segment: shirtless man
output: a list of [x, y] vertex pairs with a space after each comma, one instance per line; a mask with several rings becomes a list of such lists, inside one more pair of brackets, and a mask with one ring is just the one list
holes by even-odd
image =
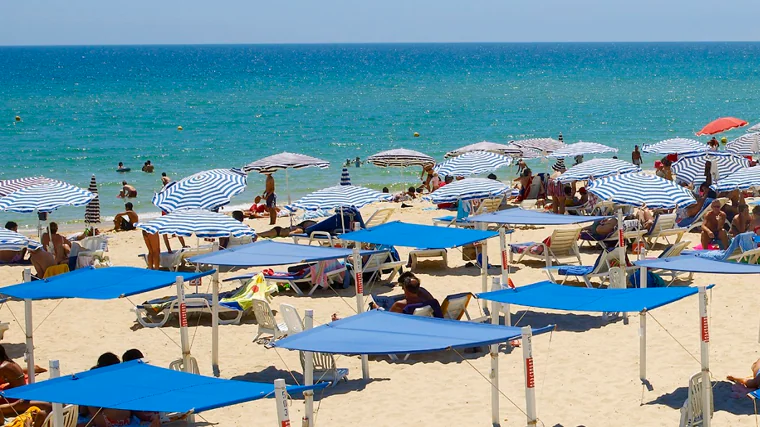
[[135, 229], [134, 224], [139, 223], [139, 218], [136, 212], [133, 211], [133, 205], [130, 201], [125, 204], [125, 211], [118, 214], [114, 217], [114, 231], [127, 231]]
[[731, 222], [730, 235], [734, 237], [739, 234], [744, 233], [751, 230], [750, 225], [752, 221], [752, 218], [749, 213], [748, 206], [743, 203], [739, 204], [737, 209], [738, 213], [734, 217]]
[[710, 208], [705, 214], [701, 234], [701, 243], [703, 248], [707, 249], [711, 243], [717, 240], [721, 249], [728, 247], [729, 241], [728, 236], [724, 228], [723, 228], [726, 222], [726, 215], [721, 209], [720, 201], [716, 200], [711, 203]]
[[137, 191], [135, 187], [131, 185], [128, 184], [127, 181], [122, 181], [122, 185], [123, 187], [118, 196], [120, 198], [133, 198], [137, 197]]
[[154, 171], [154, 165], [152, 165], [150, 160], [147, 160], [144, 164], [142, 168], [142, 171], [148, 173], [153, 173]]
[[161, 177], [162, 186], [164, 187], [171, 182], [171, 178], [168, 177], [166, 172], [162, 172]]
[[277, 217], [276, 202], [275, 181], [271, 173], [267, 175], [265, 183], [265, 191], [262, 196], [265, 199], [267, 208], [269, 212], [270, 225], [275, 225]]
[[642, 162], [642, 158], [641, 153], [639, 150], [639, 146], [635, 144], [634, 150], [632, 153], [632, 163], [637, 166], [641, 166]]
[[760, 232], [760, 205], [755, 205], [752, 210], [751, 222], [750, 225], [749, 230], [753, 230], [757, 235], [759, 230]]
[[51, 242], [52, 241], [54, 259], [56, 264], [68, 263], [68, 258], [71, 248], [70, 242], [63, 236], [58, 233], [58, 224], [52, 221], [49, 225], [49, 232], [43, 234], [41, 242], [44, 248], [49, 250]]
[[401, 284], [404, 292], [404, 299], [395, 302], [388, 311], [398, 313], [403, 313], [404, 308], [408, 305], [422, 303], [435, 300], [435, 299], [428, 291], [421, 287], [419, 279], [409, 272], [409, 275], [400, 277], [399, 283]]
[[756, 390], [760, 387], [760, 381], [757, 376], [760, 375], [760, 358], [751, 365], [752, 377], [741, 378], [732, 376], [731, 375], [727, 376], [727, 380], [728, 380], [741, 385], [745, 387], [751, 391]]

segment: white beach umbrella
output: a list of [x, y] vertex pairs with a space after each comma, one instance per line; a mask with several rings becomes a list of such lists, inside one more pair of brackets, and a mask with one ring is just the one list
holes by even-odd
[[606, 201], [610, 201], [620, 204], [638, 206], [646, 206], [654, 209], [658, 208], [669, 209], [688, 206], [696, 202], [689, 190], [663, 178], [638, 172], [605, 177], [591, 182], [587, 188], [588, 192]]
[[466, 178], [461, 180], [450, 183], [436, 190], [423, 198], [436, 204], [451, 203], [475, 199], [480, 199], [497, 197], [509, 192], [510, 187], [497, 180], [478, 178]]
[[750, 133], [741, 136], [733, 140], [726, 145], [726, 151], [739, 155], [745, 156], [754, 155], [760, 152], [760, 131], [756, 132]]
[[314, 167], [322, 169], [329, 168], [330, 162], [314, 157], [297, 153], [282, 152], [253, 162], [243, 167], [243, 171], [247, 173], [253, 172], [257, 172], [261, 174], [271, 174], [279, 170], [284, 170], [285, 174], [288, 204], [291, 204], [291, 196], [289, 186], [289, 169], [300, 169]]
[[446, 176], [467, 176], [491, 172], [505, 166], [509, 166], [512, 162], [512, 158], [491, 152], [479, 151], [471, 151], [448, 160], [443, 163], [437, 165], [434, 169], [439, 175]]
[[759, 123], [750, 127], [747, 131], [750, 132], [760, 132], [760, 123]]
[[709, 147], [705, 144], [693, 139], [683, 138], [672, 138], [660, 141], [654, 144], [644, 145], [641, 150], [646, 153], [669, 154], [676, 154], [685, 155], [709, 151]]
[[591, 154], [617, 153], [618, 149], [594, 142], [580, 142], [576, 143], [570, 144], [555, 150], [547, 156], [556, 158], [581, 156]]
[[455, 157], [469, 152], [480, 151], [512, 156], [522, 156], [523, 150], [519, 147], [513, 144], [508, 144], [508, 145], [485, 141], [469, 145], [447, 152], [444, 157], [445, 158]]
[[419, 166], [434, 165], [435, 161], [432, 157], [417, 151], [401, 148], [384, 151], [375, 154], [367, 158], [368, 162], [376, 166], [383, 167], [398, 167]]
[[561, 141], [551, 138], [531, 138], [529, 139], [518, 140], [511, 142], [516, 146], [533, 149], [543, 153], [550, 153], [559, 149], [566, 145]]
[[560, 182], [567, 183], [575, 181], [601, 178], [607, 176], [640, 171], [639, 167], [631, 163], [617, 159], [607, 158], [592, 159], [572, 167], [562, 174], [558, 179]]

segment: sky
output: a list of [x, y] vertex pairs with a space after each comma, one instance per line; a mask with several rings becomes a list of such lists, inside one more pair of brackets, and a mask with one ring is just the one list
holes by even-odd
[[98, 0], [78, 0], [70, 2], [45, 0], [24, 0], [5, 4], [0, 15], [0, 45], [187, 44], [337, 43], [464, 42], [683, 41], [760, 41], [759, 0], [409, 0], [149, 0], [110, 1]]

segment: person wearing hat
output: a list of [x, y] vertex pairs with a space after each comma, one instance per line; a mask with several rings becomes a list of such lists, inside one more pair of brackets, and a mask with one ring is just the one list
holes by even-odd
[[552, 201], [551, 206], [553, 213], [563, 214], [565, 213], [566, 199], [564, 191], [564, 186], [558, 179], [566, 170], [564, 162], [564, 158], [558, 158], [552, 168], [553, 172], [548, 182], [547, 188], [547, 192]]

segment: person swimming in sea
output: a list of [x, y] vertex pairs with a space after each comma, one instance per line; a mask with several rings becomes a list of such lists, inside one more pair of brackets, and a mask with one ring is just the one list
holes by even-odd
[[116, 171], [119, 172], [127, 172], [131, 170], [129, 167], [125, 167], [123, 163], [124, 162], [119, 162]]

